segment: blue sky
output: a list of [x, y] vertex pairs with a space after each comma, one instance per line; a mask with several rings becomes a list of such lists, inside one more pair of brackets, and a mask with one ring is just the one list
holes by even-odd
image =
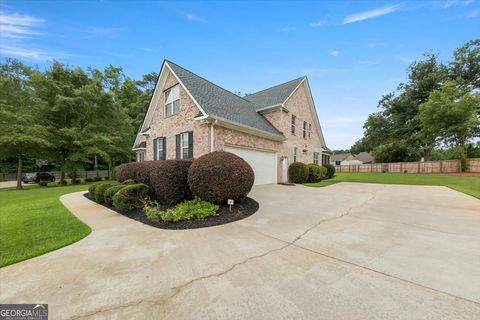
[[350, 147], [363, 133], [363, 123], [368, 115], [377, 110], [377, 102], [382, 94], [392, 91], [404, 79], [408, 65], [426, 52], [439, 53], [442, 60], [448, 60], [455, 48], [472, 39], [480, 38], [480, 4], [478, 0], [426, 1], [333, 1], [311, 2], [211, 2], [97, 1], [3, 1], [0, 5], [0, 52], [2, 57], [14, 57], [44, 69], [53, 58], [73, 66], [102, 68], [110, 64], [123, 67], [128, 76], [135, 78], [152, 71], [158, 72], [165, 57], [229, 90], [250, 93], [304, 75], [308, 76], [327, 144], [332, 149]]

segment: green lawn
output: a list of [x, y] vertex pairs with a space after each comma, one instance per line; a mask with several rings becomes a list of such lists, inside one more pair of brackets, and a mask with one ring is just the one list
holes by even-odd
[[425, 174], [405, 174], [383, 173], [336, 173], [334, 178], [316, 183], [308, 183], [304, 185], [315, 187], [321, 187], [340, 182], [351, 182], [370, 183], [391, 184], [414, 185], [424, 185], [445, 186], [453, 189], [473, 196], [480, 199], [480, 177], [454, 176], [429, 175]]
[[88, 185], [55, 186], [52, 185], [48, 187], [40, 187], [36, 185], [29, 185], [23, 190], [16, 190], [12, 188], [0, 189], [0, 267], [22, 261], [68, 245], [81, 239], [88, 235], [92, 231], [89, 227], [79, 220], [64, 207], [59, 200], [60, 195], [87, 189]]

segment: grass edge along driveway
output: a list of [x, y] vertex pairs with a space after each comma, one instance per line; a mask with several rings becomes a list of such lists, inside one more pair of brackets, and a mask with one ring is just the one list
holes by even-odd
[[28, 186], [23, 190], [16, 190], [12, 188], [0, 189], [0, 267], [5, 266], [47, 253], [73, 243], [90, 234], [91, 229], [66, 209], [58, 198], [64, 194], [86, 190], [89, 185], [52, 186], [44, 187], [34, 186]]
[[336, 173], [332, 179], [321, 181], [317, 183], [306, 183], [305, 186], [318, 187], [322, 187], [341, 182], [377, 183], [382, 184], [420, 185], [441, 186], [445, 186], [480, 199], [480, 177], [460, 176], [421, 174], [382, 173]]

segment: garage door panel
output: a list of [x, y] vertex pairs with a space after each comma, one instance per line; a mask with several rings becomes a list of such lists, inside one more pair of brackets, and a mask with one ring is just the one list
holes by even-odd
[[268, 184], [275, 183], [276, 174], [275, 170], [276, 162], [276, 158], [275, 153], [261, 150], [241, 148], [231, 146], [227, 146], [224, 150], [233, 153], [243, 158], [252, 168], [255, 174], [255, 185]]

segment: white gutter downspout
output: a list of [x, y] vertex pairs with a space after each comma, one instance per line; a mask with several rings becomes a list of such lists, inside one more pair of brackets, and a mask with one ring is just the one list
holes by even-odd
[[214, 121], [210, 123], [210, 152], [213, 152], [215, 149], [214, 137], [215, 135], [215, 124], [217, 124], [218, 120], [214, 120]]

